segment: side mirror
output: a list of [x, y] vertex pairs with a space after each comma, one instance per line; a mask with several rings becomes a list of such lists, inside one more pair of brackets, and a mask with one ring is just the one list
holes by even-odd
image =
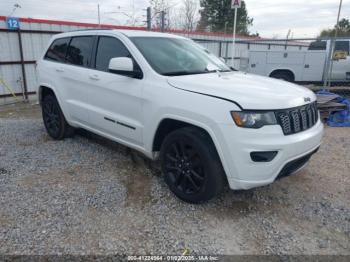
[[117, 58], [112, 58], [109, 63], [109, 72], [122, 75], [140, 79], [143, 77], [141, 70], [135, 70], [134, 68], [134, 64], [132, 59], [128, 57], [115, 57]]

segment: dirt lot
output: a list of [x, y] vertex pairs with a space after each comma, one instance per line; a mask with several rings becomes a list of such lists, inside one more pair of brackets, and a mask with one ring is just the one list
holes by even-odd
[[156, 164], [150, 163], [124, 147], [82, 131], [73, 138], [62, 141], [52, 141], [46, 133], [40, 117], [39, 107], [28, 105], [4, 106], [0, 108], [0, 254], [180, 254], [187, 247], [191, 254], [335, 254], [350, 255], [350, 128], [326, 128], [323, 146], [312, 159], [308, 167], [296, 175], [280, 180], [269, 186], [248, 191], [233, 192], [228, 190], [220, 198], [203, 205], [188, 205], [176, 199], [165, 185]]

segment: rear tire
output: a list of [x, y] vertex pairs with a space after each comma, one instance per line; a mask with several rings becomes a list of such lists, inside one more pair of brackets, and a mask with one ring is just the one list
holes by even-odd
[[55, 96], [50, 93], [43, 98], [42, 103], [42, 111], [43, 121], [46, 129], [48, 133], [53, 139], [57, 140], [61, 140], [74, 134], [74, 128], [69, 125], [66, 120]]
[[197, 128], [186, 127], [174, 131], [167, 136], [162, 144], [160, 154], [162, 171], [166, 182], [172, 192], [179, 198], [186, 202], [195, 204], [207, 201], [213, 198], [222, 192], [225, 182], [225, 174], [215, 147], [209, 135]]

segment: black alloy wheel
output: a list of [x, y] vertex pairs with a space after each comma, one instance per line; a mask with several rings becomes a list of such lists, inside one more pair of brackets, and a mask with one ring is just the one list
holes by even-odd
[[53, 136], [57, 136], [61, 128], [60, 118], [58, 109], [55, 105], [53, 101], [50, 99], [51, 100], [46, 99], [45, 103], [43, 103], [43, 117], [45, 125], [49, 134], [52, 134]]
[[170, 189], [176, 196], [185, 201], [191, 203], [199, 203], [210, 200], [221, 192], [225, 181], [225, 175], [219, 158], [214, 145], [209, 136], [200, 129], [192, 127], [187, 127], [171, 132], [165, 139], [161, 148], [161, 165], [165, 180]]
[[42, 101], [42, 111], [43, 121], [46, 129], [48, 133], [53, 139], [60, 140], [66, 137], [72, 136], [74, 132], [74, 128], [67, 123], [63, 114], [56, 98], [54, 95], [49, 94], [44, 97]]
[[197, 193], [203, 186], [205, 177], [205, 173], [203, 167], [202, 160], [200, 156], [194, 149], [192, 144], [188, 141], [184, 140], [174, 141], [171, 146], [170, 150], [168, 150], [165, 156], [165, 172], [168, 174], [172, 184], [181, 192], [189, 195]]

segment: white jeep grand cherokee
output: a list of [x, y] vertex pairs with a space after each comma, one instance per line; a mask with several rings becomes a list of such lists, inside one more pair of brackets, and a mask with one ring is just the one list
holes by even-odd
[[54, 36], [46, 52], [38, 62], [37, 68], [39, 79], [38, 95], [42, 108], [43, 120], [48, 133], [53, 139], [62, 139], [73, 134], [75, 128], [82, 128], [130, 147], [153, 159], [160, 157], [162, 170], [165, 180], [172, 192], [184, 201], [197, 203], [211, 199], [221, 191], [226, 182], [231, 189], [248, 189], [269, 184], [302, 168], [320, 146], [323, 130], [316, 104], [316, 96], [307, 89], [287, 82], [233, 71], [218, 58], [191, 40], [176, 35], [138, 31], [88, 30], [61, 34]]

